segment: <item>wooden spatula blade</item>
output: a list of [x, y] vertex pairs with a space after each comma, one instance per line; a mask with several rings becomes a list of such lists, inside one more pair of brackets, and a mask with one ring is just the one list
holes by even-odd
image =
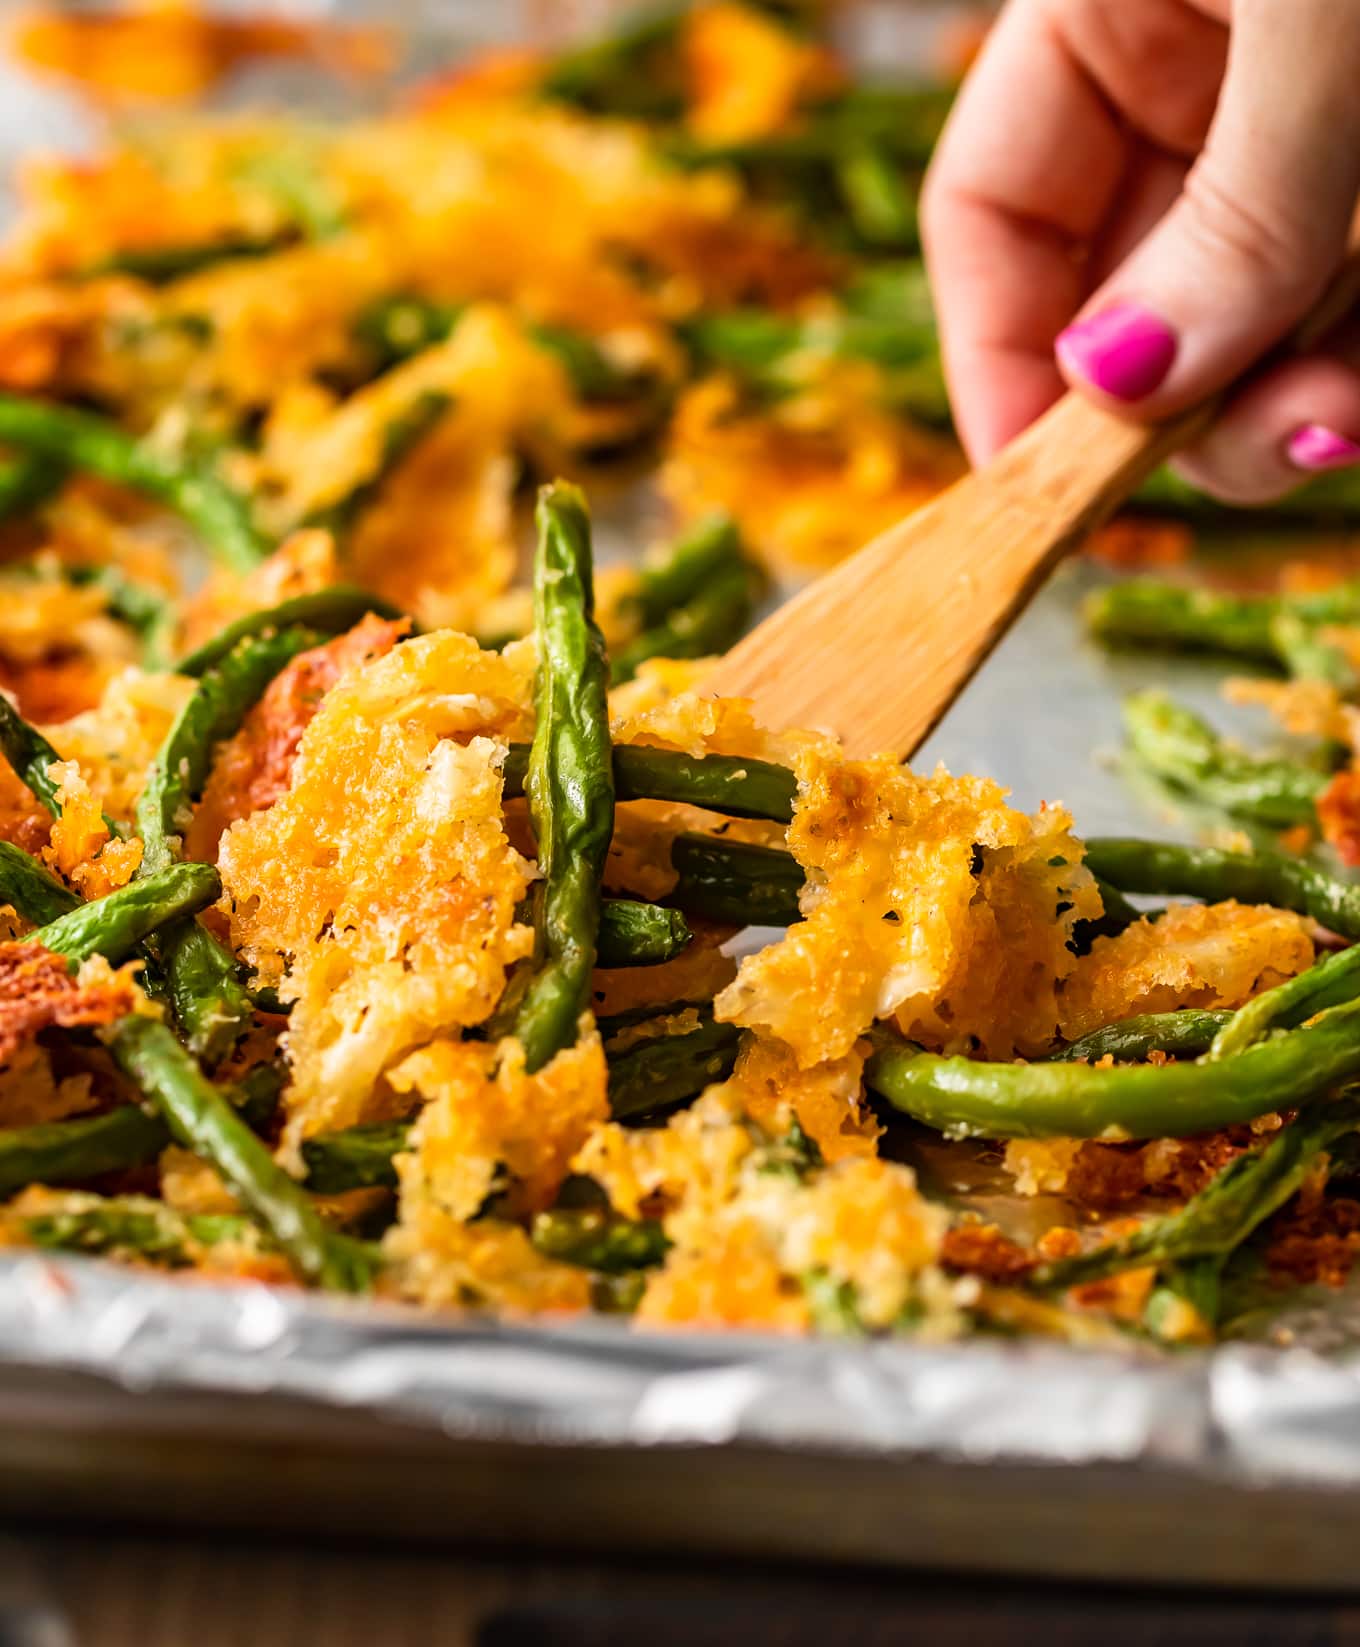
[[1187, 420], [1153, 429], [1124, 422], [1069, 395], [986, 468], [965, 478], [782, 606], [726, 655], [704, 686], [705, 693], [753, 699], [758, 719], [771, 728], [816, 728], [835, 732], [853, 757], [887, 752], [902, 760], [915, 751], [1058, 560], [1115, 506], [1187, 432]]

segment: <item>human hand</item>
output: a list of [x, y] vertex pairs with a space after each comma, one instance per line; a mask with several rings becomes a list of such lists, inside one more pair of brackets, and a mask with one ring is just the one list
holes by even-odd
[[[926, 180], [921, 221], [956, 421], [972, 461], [983, 461], [1056, 399], [1066, 383], [1121, 414], [1142, 420], [1166, 417], [1234, 380], [1292, 329], [1322, 292], [1344, 256], [1360, 193], [1360, 0], [1010, 0], [962, 90]], [[1247, 503], [1278, 497], [1317, 471], [1360, 462], [1360, 319], [1358, 314], [1306, 355], [1269, 366], [1232, 394], [1213, 427], [1177, 460], [1186, 477], [1225, 500]]]

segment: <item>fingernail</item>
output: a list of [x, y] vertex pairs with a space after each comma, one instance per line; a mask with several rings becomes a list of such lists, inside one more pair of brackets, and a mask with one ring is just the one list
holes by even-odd
[[1140, 400], [1158, 387], [1168, 373], [1177, 351], [1177, 336], [1168, 324], [1152, 312], [1133, 304], [1118, 304], [1067, 328], [1056, 338], [1056, 353], [1063, 366], [1113, 398], [1128, 402]]
[[1286, 453], [1290, 462], [1299, 469], [1312, 472], [1344, 468], [1360, 462], [1360, 444], [1320, 424], [1309, 424], [1298, 429], [1289, 439], [1286, 445]]

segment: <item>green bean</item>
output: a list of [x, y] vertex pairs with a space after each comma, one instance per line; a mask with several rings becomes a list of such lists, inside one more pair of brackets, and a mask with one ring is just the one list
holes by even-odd
[[883, 143], [870, 139], [849, 142], [833, 164], [838, 189], [858, 237], [872, 248], [911, 249], [919, 245], [919, 231], [914, 197], [898, 162]]
[[[199, 1249], [229, 1242], [241, 1243], [258, 1234], [247, 1217], [234, 1214], [181, 1214], [160, 1201], [141, 1196], [102, 1197], [88, 1194], [70, 1194], [42, 1210], [8, 1214], [31, 1244], [45, 1249], [92, 1255], [112, 1255], [175, 1268], [191, 1267], [198, 1259]], [[334, 1232], [328, 1237], [334, 1254], [358, 1274], [382, 1262], [380, 1250]], [[270, 1251], [274, 1245], [265, 1234], [261, 1244]]]
[[1320, 632], [1320, 627], [1295, 611], [1283, 610], [1273, 614], [1270, 624], [1272, 641], [1277, 658], [1288, 673], [1296, 679], [1320, 681], [1331, 685], [1344, 694], [1353, 694], [1358, 683], [1357, 672], [1343, 648], [1328, 640]]
[[[177, 716], [154, 763], [137, 807], [137, 825], [144, 844], [138, 878], [156, 873], [178, 860], [177, 838], [192, 816], [192, 806], [206, 783], [216, 745], [232, 733], [275, 676], [295, 656], [319, 642], [315, 631], [295, 627], [247, 637], [201, 676], [198, 687]], [[252, 1005], [234, 959], [200, 923], [190, 920], [174, 923], [155, 937], [152, 948], [164, 972], [176, 1016], [194, 1050], [212, 1061], [224, 1054], [251, 1017]]]
[[176, 673], [201, 678], [208, 670], [222, 663], [243, 641], [294, 628], [315, 631], [319, 637], [329, 638], [348, 631], [369, 613], [394, 621], [405, 614], [383, 598], [353, 586], [336, 584], [319, 591], [296, 596], [276, 606], [250, 613], [229, 625], [175, 665]]
[[628, 899], [606, 899], [602, 904], [597, 939], [595, 965], [604, 968], [612, 968], [661, 964], [679, 955], [689, 945], [692, 934], [680, 911]]
[[410, 1122], [378, 1122], [321, 1134], [304, 1141], [301, 1147], [306, 1172], [304, 1183], [315, 1194], [332, 1195], [365, 1188], [396, 1188], [398, 1181], [394, 1157], [408, 1147]]
[[683, 96], [666, 71], [662, 55], [676, 44], [683, 9], [670, 7], [629, 20], [609, 35], [562, 52], [553, 59], [539, 84], [540, 95], [575, 105], [594, 113], [641, 119], [669, 118], [683, 110]]
[[16, 1224], [26, 1240], [41, 1249], [128, 1258], [175, 1268], [190, 1267], [194, 1262], [198, 1246], [250, 1233], [249, 1221], [239, 1217], [182, 1215], [158, 1200], [143, 1196], [104, 1197], [73, 1193], [38, 1211], [0, 1211], [0, 1220]]
[[[149, 1017], [130, 1014], [103, 1033], [115, 1061], [151, 1101], [176, 1140], [209, 1161], [307, 1279], [352, 1290], [366, 1280], [364, 1268], [352, 1252], [335, 1244], [301, 1188], [283, 1172], [221, 1091], [207, 1081], [192, 1058], [162, 1023]], [[96, 934], [86, 927], [84, 952], [71, 945], [66, 951], [69, 960], [80, 960], [93, 951]], [[107, 1132], [101, 1143], [108, 1148]], [[123, 1122], [123, 1130], [136, 1125]]]
[[732, 1073], [742, 1033], [736, 1026], [702, 1019], [699, 1027], [683, 1034], [661, 1035], [639, 1040], [609, 1062], [609, 1096], [611, 1113], [617, 1120], [629, 1120], [690, 1101], [712, 1083], [724, 1080]]
[[1331, 1143], [1360, 1126], [1360, 1110], [1352, 1099], [1318, 1103], [1274, 1135], [1263, 1149], [1234, 1158], [1177, 1212], [1144, 1221], [1137, 1229], [1082, 1254], [1041, 1266], [1031, 1277], [1039, 1287], [1061, 1289], [1098, 1280], [1128, 1269], [1153, 1264], [1181, 1264], [1199, 1258], [1226, 1258], [1301, 1187]]
[[32, 1183], [52, 1185], [76, 1184], [152, 1161], [169, 1142], [169, 1132], [161, 1120], [132, 1103], [92, 1118], [0, 1130], [0, 1197], [8, 1197]]
[[395, 294], [375, 300], [361, 311], [354, 324], [354, 336], [369, 355], [378, 371], [383, 371], [450, 337], [465, 311], [464, 304], [442, 304], [412, 294]]
[[297, 236], [292, 232], [257, 236], [230, 234], [206, 241], [123, 248], [85, 265], [77, 271], [77, 278], [87, 279], [116, 275], [125, 275], [151, 285], [164, 285], [223, 262], [267, 257], [286, 247]]
[[619, 1274], [660, 1264], [670, 1244], [659, 1222], [650, 1219], [630, 1220], [603, 1208], [556, 1208], [536, 1214], [531, 1225], [531, 1240], [536, 1250], [550, 1259], [607, 1274]]
[[1108, 641], [1217, 652], [1274, 664], [1297, 678], [1324, 680], [1344, 692], [1354, 692], [1360, 680], [1343, 649], [1324, 639], [1320, 631], [1329, 623], [1355, 622], [1359, 608], [1354, 587], [1308, 595], [1234, 596], [1141, 578], [1112, 586], [1090, 596], [1084, 609], [1088, 626], [1096, 635]]
[[1235, 899], [1245, 903], [1265, 904], [1307, 915], [1337, 934], [1352, 939], [1360, 938], [1360, 886], [1348, 884], [1307, 863], [1274, 852], [1234, 853], [1206, 847], [1189, 847], [1124, 838], [1105, 837], [1088, 839], [1086, 862], [1094, 874], [1126, 892], [1180, 895], [1212, 902]]
[[63, 460], [46, 453], [28, 452], [0, 466], [0, 522], [31, 514], [58, 493], [64, 484], [68, 473], [67, 465]]
[[1144, 579], [1118, 583], [1090, 595], [1083, 610], [1088, 628], [1102, 640], [1148, 644], [1166, 648], [1221, 652], [1267, 662], [1279, 662], [1271, 625], [1274, 610], [1271, 603], [1258, 597], [1240, 597]]
[[155, 669], [166, 668], [172, 639], [178, 622], [172, 601], [162, 590], [130, 578], [116, 565], [60, 563], [54, 567], [32, 560], [13, 564], [5, 568], [6, 575], [29, 584], [59, 579], [75, 587], [93, 587], [103, 594], [108, 614], [132, 628], [142, 641], [144, 668]]
[[698, 592], [712, 577], [743, 561], [744, 555], [740, 532], [732, 517], [717, 512], [701, 518], [664, 551], [648, 555], [638, 568], [636, 589], [625, 598], [622, 605], [644, 628], [656, 624]]
[[143, 667], [153, 670], [167, 668], [178, 621], [172, 600], [158, 588], [132, 580], [116, 566], [64, 566], [61, 574], [78, 586], [94, 586], [104, 594], [109, 614], [127, 625], [141, 638]]
[[143, 842], [142, 875], [156, 873], [177, 860], [172, 840], [182, 833], [207, 780], [216, 746], [238, 728], [243, 718], [281, 669], [301, 652], [319, 644], [317, 632], [299, 627], [251, 636], [201, 676], [197, 688], [180, 711], [154, 761], [136, 811], [137, 828]]
[[241, 574], [250, 570], [263, 558], [268, 548], [250, 520], [247, 504], [204, 463], [170, 459], [98, 415], [46, 403], [0, 394], [0, 443], [59, 460], [154, 499], [182, 516], [226, 567]]
[[587, 402], [608, 404], [630, 401], [650, 392], [655, 386], [654, 376], [649, 369], [625, 368], [617, 365], [594, 338], [578, 330], [540, 323], [529, 327], [530, 334], [540, 347], [556, 359], [566, 374], [574, 393]]
[[41, 733], [23, 718], [4, 695], [0, 693], [0, 751], [17, 776], [30, 790], [43, 807], [55, 817], [61, 810], [57, 797], [58, 783], [49, 776], [50, 765], [61, 761], [61, 757]]
[[[1355, 473], [1345, 470], [1323, 475], [1272, 503], [1251, 505], [1251, 523], [1311, 521], [1353, 518], [1360, 510], [1360, 490]], [[1141, 507], [1158, 513], [1231, 522], [1241, 519], [1242, 506], [1226, 504], [1210, 497], [1163, 466], [1136, 492], [1134, 502]]]
[[1225, 744], [1205, 721], [1158, 691], [1143, 691], [1124, 700], [1124, 722], [1135, 756], [1159, 777], [1215, 807], [1272, 827], [1284, 827], [1316, 819], [1315, 801], [1328, 781], [1327, 775], [1291, 760], [1254, 758]]
[[1117, 1062], [1144, 1062], [1150, 1052], [1159, 1051], [1178, 1057], [1195, 1057], [1209, 1052], [1217, 1036], [1232, 1019], [1233, 1013], [1225, 1011], [1188, 1009], [1179, 1011], [1132, 1016], [1092, 1032], [1051, 1055], [1049, 1062], [1095, 1062], [1110, 1055]]
[[1302, 1104], [1360, 1075], [1360, 1002], [1332, 1008], [1305, 1027], [1255, 1045], [1228, 1059], [1156, 1066], [1141, 1065], [1101, 1068], [1072, 1063], [1001, 1064], [931, 1054], [881, 1034], [865, 1070], [866, 1082], [896, 1108], [951, 1136], [973, 1133], [994, 1137], [1180, 1137], [1245, 1122], [1288, 1104]]
[[158, 873], [134, 881], [100, 899], [80, 904], [31, 935], [52, 952], [77, 960], [96, 952], [114, 964], [124, 959], [150, 935], [171, 922], [188, 917], [220, 897], [221, 881], [215, 868], [206, 864], [173, 864]]
[[[788, 768], [753, 759], [716, 755], [694, 757], [685, 752], [630, 745], [614, 745], [613, 766], [616, 800], [652, 799], [684, 803], [739, 817], [791, 822], [798, 780]], [[504, 769], [505, 797], [522, 795], [528, 760], [528, 745], [510, 744]]]
[[690, 598], [672, 610], [661, 622], [643, 631], [623, 647], [612, 660], [611, 679], [615, 685], [633, 678], [642, 663], [653, 658], [690, 659], [720, 654], [733, 644], [750, 624], [761, 585], [759, 576], [752, 566], [743, 563], [717, 573]]
[[40, 927], [81, 907], [81, 899], [58, 880], [37, 860], [10, 842], [0, 841], [0, 901], [13, 907], [22, 916]]
[[1215, 1060], [1237, 1054], [1277, 1029], [1291, 1029], [1326, 1009], [1360, 997], [1360, 945], [1322, 958], [1317, 964], [1278, 986], [1259, 995], [1240, 1008], [1218, 1032], [1208, 1053]]
[[801, 918], [797, 899], [804, 883], [803, 871], [791, 854], [782, 850], [695, 834], [680, 834], [674, 840], [671, 857], [678, 880], [667, 901], [691, 914], [718, 922], [743, 926], [789, 926]]
[[[155, 1160], [172, 1140], [164, 1120], [132, 1103], [93, 1117], [0, 1130], [0, 1197], [8, 1197], [31, 1183], [62, 1186], [82, 1184], [111, 1173], [127, 1171]], [[277, 1065], [260, 1065], [224, 1094], [253, 1131], [265, 1125], [274, 1111], [284, 1074]]]
[[526, 1069], [534, 1072], [575, 1039], [577, 1023], [588, 1004], [600, 915], [600, 886], [613, 828], [614, 800], [607, 702], [608, 671], [602, 636], [594, 622], [590, 527], [584, 500], [577, 489], [560, 482], [540, 492], [534, 599], [539, 658], [535, 689], [536, 725], [526, 785], [542, 880], [538, 927], [539, 947], [536, 970], [517, 1012], [515, 1032], [525, 1047]]
[[120, 1068], [134, 1081], [165, 1120], [176, 1140], [210, 1163], [305, 1279], [326, 1287], [354, 1291], [368, 1285], [368, 1269], [355, 1252], [335, 1240], [303, 1189], [275, 1163], [269, 1152], [163, 1024], [144, 1016], [126, 1017], [106, 1033], [107, 1044]]

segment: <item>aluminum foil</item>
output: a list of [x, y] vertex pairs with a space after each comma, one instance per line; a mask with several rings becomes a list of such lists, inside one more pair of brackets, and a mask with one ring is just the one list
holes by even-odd
[[1360, 1359], [1243, 1344], [1176, 1357], [1082, 1352], [1042, 1342], [977, 1341], [938, 1345], [760, 1336], [644, 1333], [607, 1318], [542, 1327], [434, 1319], [402, 1308], [354, 1305], [251, 1284], [221, 1286], [152, 1277], [96, 1261], [24, 1255], [0, 1263], [0, 1366], [94, 1373], [146, 1398], [189, 1391], [297, 1397], [331, 1410], [360, 1409], [457, 1439], [624, 1447], [754, 1445], [961, 1460], [978, 1466], [1008, 1463], [1155, 1465], [1255, 1485], [1360, 1485]]

